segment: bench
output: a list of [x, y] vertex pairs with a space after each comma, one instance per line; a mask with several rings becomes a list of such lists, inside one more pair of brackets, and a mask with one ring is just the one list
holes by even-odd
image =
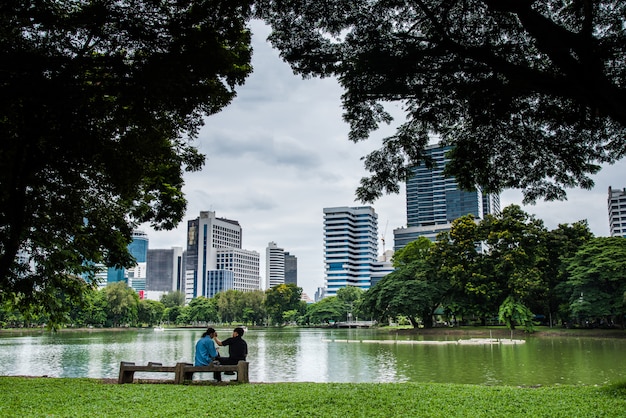
[[224, 365], [212, 364], [208, 366], [195, 366], [190, 363], [178, 363], [175, 379], [175, 383], [181, 384], [192, 379], [194, 373], [207, 372], [235, 372], [237, 376], [236, 381], [240, 383], [249, 383], [248, 367], [249, 363], [245, 361], [239, 361], [237, 365]]
[[145, 366], [137, 365], [133, 362], [127, 362], [121, 361], [118, 380], [118, 384], [133, 383], [135, 372], [148, 372], [171, 373], [175, 373], [174, 383], [181, 384], [192, 379], [194, 373], [205, 372], [234, 372], [238, 375], [236, 381], [240, 383], [249, 383], [248, 368], [249, 363], [245, 361], [241, 361], [236, 365], [224, 365], [212, 364], [208, 366], [195, 366], [190, 363], [178, 363], [174, 366], [164, 366], [160, 363], [150, 362]]
[[118, 382], [120, 384], [129, 383], [133, 383], [134, 379], [135, 372], [149, 372], [172, 373], [176, 373], [176, 366], [163, 366], [161, 363], [151, 362], [144, 366], [137, 365], [133, 362], [126, 362], [122, 361], [120, 365], [120, 369], [119, 373]]

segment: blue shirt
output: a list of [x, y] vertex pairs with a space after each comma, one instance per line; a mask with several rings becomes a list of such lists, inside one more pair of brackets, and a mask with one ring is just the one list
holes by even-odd
[[196, 345], [195, 359], [194, 364], [196, 366], [208, 366], [216, 358], [218, 354], [213, 341], [210, 336], [205, 336], [198, 341]]

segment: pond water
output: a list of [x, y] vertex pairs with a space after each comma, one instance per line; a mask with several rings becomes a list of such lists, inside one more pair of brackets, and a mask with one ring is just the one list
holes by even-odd
[[[448, 337], [449, 344], [427, 344], [422, 336], [397, 335], [389, 332], [364, 329], [287, 329], [252, 329], [243, 336], [249, 346], [250, 378], [251, 382], [429, 382], [504, 385], [603, 384], [623, 381], [626, 374], [626, 340], [565, 337], [526, 337], [524, 344], [484, 344], [470, 345], [454, 343], [456, 337]], [[60, 377], [117, 378], [120, 361], [132, 361], [141, 365], [151, 361], [170, 365], [181, 361], [192, 362], [195, 343], [204, 331], [200, 329], [167, 329], [161, 333], [148, 329], [117, 331], [101, 330], [51, 333], [26, 331], [13, 333], [0, 333], [0, 375], [26, 375]], [[218, 330], [221, 338], [229, 337], [231, 329]], [[222, 355], [227, 355], [227, 347], [222, 347]]]

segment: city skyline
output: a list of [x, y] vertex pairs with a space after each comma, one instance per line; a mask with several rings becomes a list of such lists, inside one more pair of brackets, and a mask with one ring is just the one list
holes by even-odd
[[[187, 220], [195, 218], [200, 211], [213, 210], [220, 216], [238, 220], [244, 228], [245, 248], [264, 254], [268, 241], [274, 241], [298, 258], [298, 284], [311, 297], [324, 282], [323, 235], [323, 207], [365, 205], [355, 200], [355, 191], [361, 178], [366, 175], [361, 158], [380, 146], [381, 139], [393, 133], [393, 126], [376, 131], [370, 140], [354, 144], [347, 139], [348, 126], [341, 118], [340, 98], [342, 91], [334, 79], [302, 79], [294, 75], [289, 67], [265, 41], [270, 29], [258, 22], [253, 22], [254, 71], [231, 104], [218, 114], [206, 119], [206, 124], [194, 144], [208, 157], [203, 171], [185, 174], [184, 191], [189, 202], [184, 220], [173, 231], [156, 231], [144, 225], [139, 227], [149, 234], [151, 248], [185, 247]], [[554, 229], [561, 223], [571, 223], [586, 218], [595, 236], [609, 236], [607, 197], [608, 186], [621, 190], [625, 186], [626, 159], [607, 167], [592, 177], [597, 185], [591, 190], [569, 189], [567, 202], [539, 202], [535, 205], [521, 205], [522, 197], [518, 191], [508, 190], [501, 193], [501, 209], [513, 203], [545, 222], [547, 229]], [[379, 217], [379, 235], [386, 233], [387, 249], [392, 248], [393, 229], [406, 226], [405, 190], [403, 186], [398, 195], [388, 195], [371, 204]], [[261, 257], [261, 276], [265, 271], [265, 257]], [[399, 109], [390, 108], [394, 114], [399, 115]], [[396, 121], [404, 121], [401, 114]]]

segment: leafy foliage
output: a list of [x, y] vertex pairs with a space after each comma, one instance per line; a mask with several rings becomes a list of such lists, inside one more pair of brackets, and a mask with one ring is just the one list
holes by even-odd
[[387, 192], [397, 193], [415, 165], [429, 163], [423, 151], [433, 133], [444, 143], [454, 145], [446, 171], [455, 176], [462, 188], [471, 189], [480, 184], [486, 192], [498, 192], [507, 188], [522, 188], [526, 203], [540, 198], [563, 199], [568, 187], [592, 188], [593, 182], [589, 175], [598, 172], [600, 163], [616, 161], [625, 155], [626, 103], [626, 35], [623, 28], [626, 3], [616, 0], [584, 1], [522, 1], [466, 0], [381, 1], [357, 0], [291, 1], [259, 0], [256, 12], [274, 28], [269, 39], [295, 71], [304, 76], [337, 77], [345, 92], [343, 96], [344, 118], [350, 125], [350, 140], [364, 140], [382, 123], [388, 123], [393, 118], [384, 105], [397, 101], [408, 118], [381, 147], [364, 158], [366, 167], [373, 175], [362, 180], [356, 196], [369, 203]]
[[299, 309], [302, 292], [302, 289], [291, 283], [277, 285], [269, 289], [265, 292], [266, 298], [264, 303], [267, 313], [275, 324], [279, 325], [283, 323], [283, 312]]
[[192, 299], [187, 307], [187, 319], [188, 321], [204, 323], [213, 322], [213, 323], [218, 322], [217, 304], [215, 300], [200, 296]]
[[119, 282], [110, 284], [103, 289], [108, 308], [108, 315], [107, 320], [114, 326], [136, 324], [138, 317], [138, 310], [139, 298], [136, 292], [124, 282]]
[[434, 262], [436, 258], [432, 253], [433, 244], [426, 237], [421, 237], [397, 252], [394, 256], [395, 271], [382, 278], [374, 287], [367, 291], [363, 299], [362, 307], [367, 312], [380, 320], [402, 316], [406, 316], [414, 327], [418, 327], [420, 318], [424, 326], [428, 328], [433, 327], [433, 316], [436, 309], [443, 301], [445, 295], [449, 288], [449, 281], [442, 281]]
[[504, 322], [507, 327], [512, 330], [515, 329], [516, 325], [523, 325], [526, 332], [533, 332], [534, 330], [533, 318], [534, 316], [528, 307], [516, 301], [513, 296], [508, 296], [500, 306], [498, 315], [500, 320]]
[[0, 7], [0, 301], [16, 301], [26, 314], [31, 307], [47, 313], [50, 324], [64, 322], [66, 297], [78, 302], [86, 289], [85, 276], [90, 286], [99, 264], [130, 267], [134, 262], [127, 249], [134, 226], [148, 221], [156, 229], [171, 229], [183, 218], [186, 202], [182, 192], [183, 172], [199, 170], [205, 159], [188, 141], [196, 136], [204, 115], [214, 114], [229, 103], [251, 70], [250, 34], [245, 25], [250, 17], [251, 0], [222, 0], [159, 2], [144, 0], [45, 2], [6, 0]]
[[565, 261], [567, 269], [570, 274], [565, 287], [569, 292], [570, 298], [570, 309], [575, 317], [587, 319], [601, 318], [608, 321], [614, 318], [619, 324], [624, 325], [624, 314], [626, 314], [626, 305], [624, 297], [626, 293], [626, 239], [619, 237], [598, 237], [590, 240], [581, 246], [579, 250], [570, 258]]

